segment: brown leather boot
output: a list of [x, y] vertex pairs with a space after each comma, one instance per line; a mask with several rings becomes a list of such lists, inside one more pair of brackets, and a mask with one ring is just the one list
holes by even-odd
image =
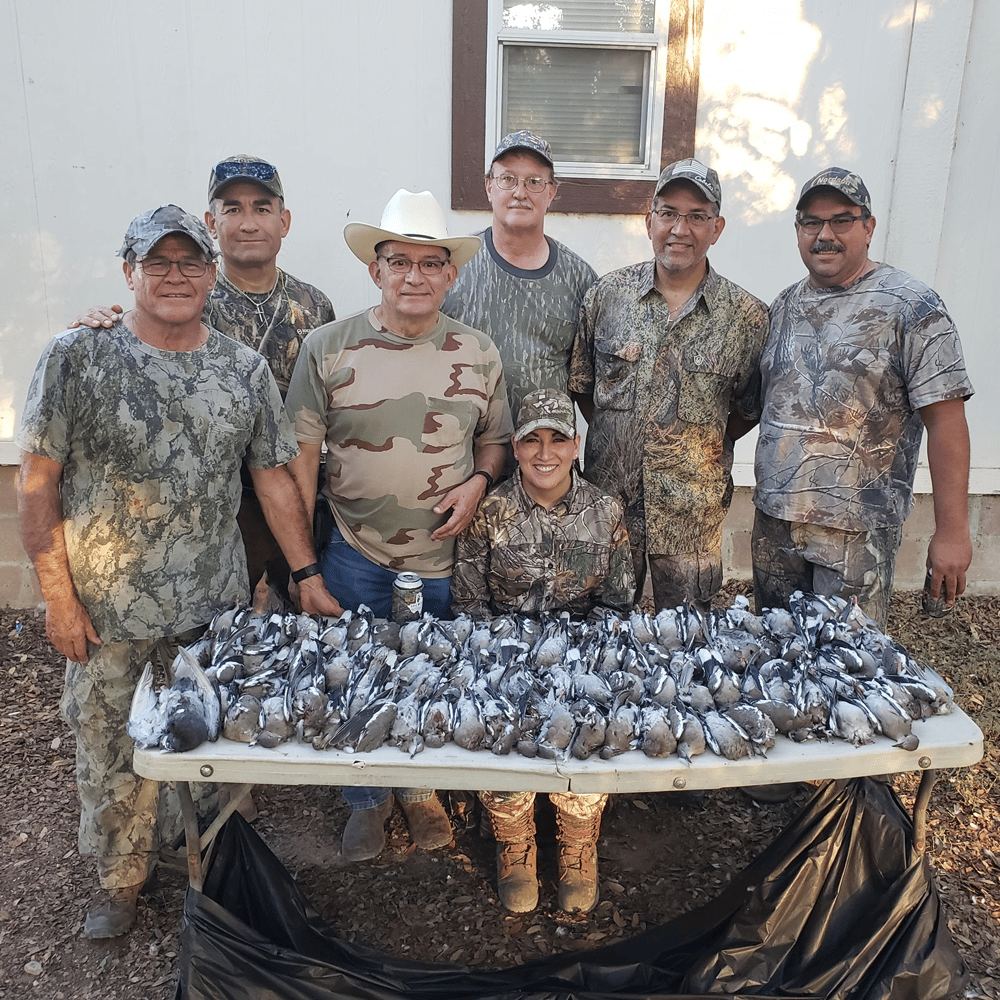
[[538, 892], [534, 814], [534, 796], [530, 796], [525, 804], [519, 803], [516, 808], [503, 812], [487, 808], [490, 823], [497, 845], [497, 868], [498, 894], [503, 907], [512, 912], [522, 913], [534, 910], [538, 903]]
[[597, 904], [599, 897], [597, 862], [597, 843], [600, 829], [601, 809], [594, 810], [592, 815], [583, 818], [572, 815], [557, 806], [556, 811], [558, 847], [558, 901], [560, 909], [567, 912], [589, 912]]
[[135, 923], [137, 916], [137, 900], [142, 885], [135, 885], [126, 887], [113, 889], [102, 889], [88, 911], [84, 927], [84, 937], [88, 939], [104, 939], [118, 937], [128, 932]]
[[425, 849], [435, 849], [443, 847], [452, 842], [453, 834], [449, 818], [435, 793], [430, 798], [419, 802], [410, 802], [400, 801], [400, 805], [406, 817], [412, 841], [418, 846]]
[[348, 862], [367, 860], [378, 856], [385, 847], [386, 837], [384, 825], [392, 811], [393, 799], [391, 795], [382, 805], [366, 809], [352, 809], [343, 832], [341, 851], [343, 859]]

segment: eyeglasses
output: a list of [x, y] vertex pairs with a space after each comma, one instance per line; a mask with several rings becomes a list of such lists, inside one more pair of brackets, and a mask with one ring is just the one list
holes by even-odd
[[175, 264], [183, 277], [195, 278], [203, 276], [212, 264], [202, 259], [186, 258], [176, 261], [159, 257], [145, 258], [137, 262], [145, 274], [152, 276], [166, 276]]
[[696, 228], [707, 226], [716, 217], [703, 212], [681, 213], [669, 208], [651, 209], [651, 214], [656, 216], [672, 228], [680, 219], [686, 220], [689, 225]]
[[803, 232], [809, 235], [817, 235], [828, 223], [835, 234], [847, 233], [855, 222], [866, 219], [864, 215], [852, 216], [846, 214], [829, 219], [822, 219], [811, 217], [797, 219], [796, 224]]
[[509, 173], [498, 175], [491, 174], [491, 178], [501, 190], [515, 190], [521, 181], [529, 193], [542, 193], [547, 186], [557, 182], [536, 176], [521, 178]]
[[237, 160], [233, 161], [223, 161], [215, 165], [213, 172], [214, 186], [219, 187], [230, 180], [236, 178], [242, 179], [248, 178], [262, 182], [269, 182], [274, 178], [277, 172], [274, 166], [264, 161]]
[[443, 271], [444, 267], [448, 265], [449, 259], [426, 259], [418, 261], [412, 261], [408, 258], [399, 256], [389, 257], [377, 255], [379, 259], [386, 261], [387, 265], [392, 272], [400, 274], [409, 273], [415, 265], [424, 276], [439, 276]]

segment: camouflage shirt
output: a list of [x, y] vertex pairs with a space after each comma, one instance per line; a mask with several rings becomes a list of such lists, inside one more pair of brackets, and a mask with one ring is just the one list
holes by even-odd
[[779, 294], [770, 309], [771, 329], [762, 363], [764, 404], [755, 461], [755, 505], [772, 517], [860, 532], [901, 523], [909, 512], [923, 426], [918, 410], [928, 404], [972, 395], [957, 331], [938, 294], [917, 279], [889, 265], [882, 264], [847, 287], [815, 288], [806, 278]]
[[585, 615], [598, 606], [625, 612], [632, 608], [635, 586], [631, 555], [621, 504], [575, 474], [570, 491], [549, 510], [535, 502], [523, 489], [519, 470], [484, 498], [473, 521], [458, 538], [452, 585], [453, 606], [456, 612], [464, 611], [479, 619], [512, 612], [535, 614], [544, 611], [569, 611], [575, 615]]
[[655, 266], [650, 260], [607, 274], [588, 292], [571, 362], [570, 391], [593, 397], [594, 413], [586, 438], [585, 471], [587, 478], [622, 501], [632, 545], [654, 554], [716, 554], [721, 546], [721, 525], [731, 499], [732, 442], [724, 435], [731, 409], [749, 421], [759, 414], [759, 362], [767, 329], [767, 309], [759, 300], [709, 267], [704, 281], [672, 323], [667, 303], [654, 286]]
[[449, 489], [467, 480], [474, 470], [474, 445], [507, 444], [512, 428], [500, 358], [493, 343], [483, 334], [440, 314], [433, 330], [418, 339], [404, 339], [384, 330], [371, 309], [314, 331], [306, 341], [285, 401], [300, 443], [327, 444], [327, 480], [323, 492], [331, 504], [337, 524], [348, 543], [370, 561], [394, 571], [413, 571], [433, 579], [451, 574], [455, 539], [435, 541], [429, 537], [451, 514], [436, 515], [431, 508]]
[[59, 334], [46, 346], [29, 388], [18, 443], [22, 449], [62, 463], [61, 496], [70, 573], [79, 596], [104, 642], [169, 635], [206, 623], [219, 608], [247, 596], [246, 566], [236, 518], [240, 502], [239, 465], [245, 454], [252, 467], [273, 468], [297, 455], [294, 437], [285, 419], [278, 390], [262, 357], [212, 330], [204, 347], [188, 352], [163, 351], [143, 343], [120, 321], [109, 330], [81, 327]]
[[204, 323], [258, 352], [266, 359], [283, 397], [286, 393], [299, 350], [308, 332], [335, 319], [333, 307], [328, 297], [316, 288], [279, 269], [275, 288], [268, 294], [245, 293], [227, 280], [220, 268], [216, 283], [207, 300], [203, 318]]
[[460, 270], [456, 281], [445, 298], [441, 311], [459, 321], [487, 333], [497, 346], [504, 368], [512, 414], [517, 415], [522, 398], [536, 388], [566, 389], [570, 353], [579, 322], [580, 309], [586, 292], [596, 279], [596, 273], [586, 262], [562, 244], [546, 237], [551, 252], [547, 264], [536, 270], [524, 270], [511, 265], [495, 250], [491, 230], [482, 231], [483, 246], [473, 259]]

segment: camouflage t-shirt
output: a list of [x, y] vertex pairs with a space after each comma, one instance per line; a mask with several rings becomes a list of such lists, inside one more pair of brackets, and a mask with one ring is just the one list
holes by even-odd
[[621, 504], [575, 474], [570, 491], [549, 510], [535, 502], [523, 489], [519, 470], [484, 498], [473, 521], [458, 538], [452, 585], [453, 608], [479, 618], [508, 613], [536, 614], [545, 611], [569, 611], [575, 615], [585, 615], [596, 607], [606, 607], [623, 612], [632, 608], [635, 586], [629, 543]]
[[814, 288], [806, 278], [780, 293], [770, 308], [770, 333], [762, 362], [764, 404], [755, 461], [755, 505], [772, 517], [856, 531], [901, 524], [909, 511], [923, 428], [919, 408], [939, 401], [968, 397], [973, 393], [956, 328], [938, 294], [917, 279], [889, 265], [882, 264], [847, 287]]
[[298, 451], [273, 379], [262, 357], [212, 330], [204, 347], [188, 352], [163, 351], [143, 343], [120, 321], [108, 330], [81, 327], [56, 335], [45, 348], [28, 391], [18, 443], [25, 450], [62, 463], [61, 496], [70, 571], [76, 590], [104, 642], [170, 635], [206, 623], [219, 608], [248, 596], [246, 565], [236, 519], [240, 501], [239, 467], [244, 454], [252, 467], [271, 468], [288, 462]]
[[441, 308], [443, 313], [487, 334], [496, 345], [503, 363], [512, 414], [516, 415], [525, 395], [538, 388], [553, 388], [566, 391], [570, 353], [579, 322], [580, 309], [586, 292], [596, 279], [595, 271], [576, 254], [559, 242], [546, 237], [551, 252], [547, 264], [536, 270], [524, 270], [511, 265], [495, 250], [491, 230], [482, 231], [483, 246], [473, 259], [461, 269]]
[[316, 288], [278, 269], [276, 286], [269, 295], [245, 293], [227, 280], [221, 270], [206, 303], [203, 319], [206, 325], [255, 350], [266, 359], [284, 398], [301, 344], [310, 331], [336, 319], [330, 298]]
[[327, 445], [327, 480], [323, 490], [345, 540], [370, 561], [394, 571], [413, 571], [430, 578], [449, 576], [453, 562], [454, 538], [436, 542], [429, 537], [451, 514], [436, 515], [431, 508], [449, 489], [467, 480], [474, 470], [474, 445], [507, 444], [512, 428], [501, 362], [494, 344], [483, 334], [440, 314], [434, 329], [416, 340], [404, 339], [384, 330], [371, 309], [314, 331], [305, 343], [285, 401], [300, 443]]
[[759, 361], [767, 330], [767, 310], [762, 302], [709, 267], [704, 281], [672, 323], [666, 301], [654, 286], [654, 262], [647, 261], [604, 275], [587, 294], [571, 362], [570, 391], [594, 397], [594, 414], [586, 439], [584, 475], [623, 502], [631, 544], [652, 554], [716, 554], [721, 546], [721, 525], [732, 496], [732, 442], [724, 435], [731, 409], [749, 421], [759, 415]]

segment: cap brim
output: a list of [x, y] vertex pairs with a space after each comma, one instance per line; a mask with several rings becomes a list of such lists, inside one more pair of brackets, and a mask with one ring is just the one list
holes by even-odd
[[344, 237], [347, 244], [356, 257], [367, 265], [376, 259], [376, 245], [386, 241], [391, 241], [447, 248], [450, 253], [450, 261], [456, 268], [460, 268], [471, 260], [479, 250], [483, 242], [478, 236], [460, 236], [438, 239], [402, 234], [361, 223], [349, 223], [344, 230]]
[[517, 428], [514, 435], [515, 441], [520, 441], [528, 434], [537, 429], [548, 429], [558, 431], [569, 438], [575, 438], [577, 434], [575, 428], [565, 422], [550, 418], [537, 418], [527, 422], [522, 426]]

